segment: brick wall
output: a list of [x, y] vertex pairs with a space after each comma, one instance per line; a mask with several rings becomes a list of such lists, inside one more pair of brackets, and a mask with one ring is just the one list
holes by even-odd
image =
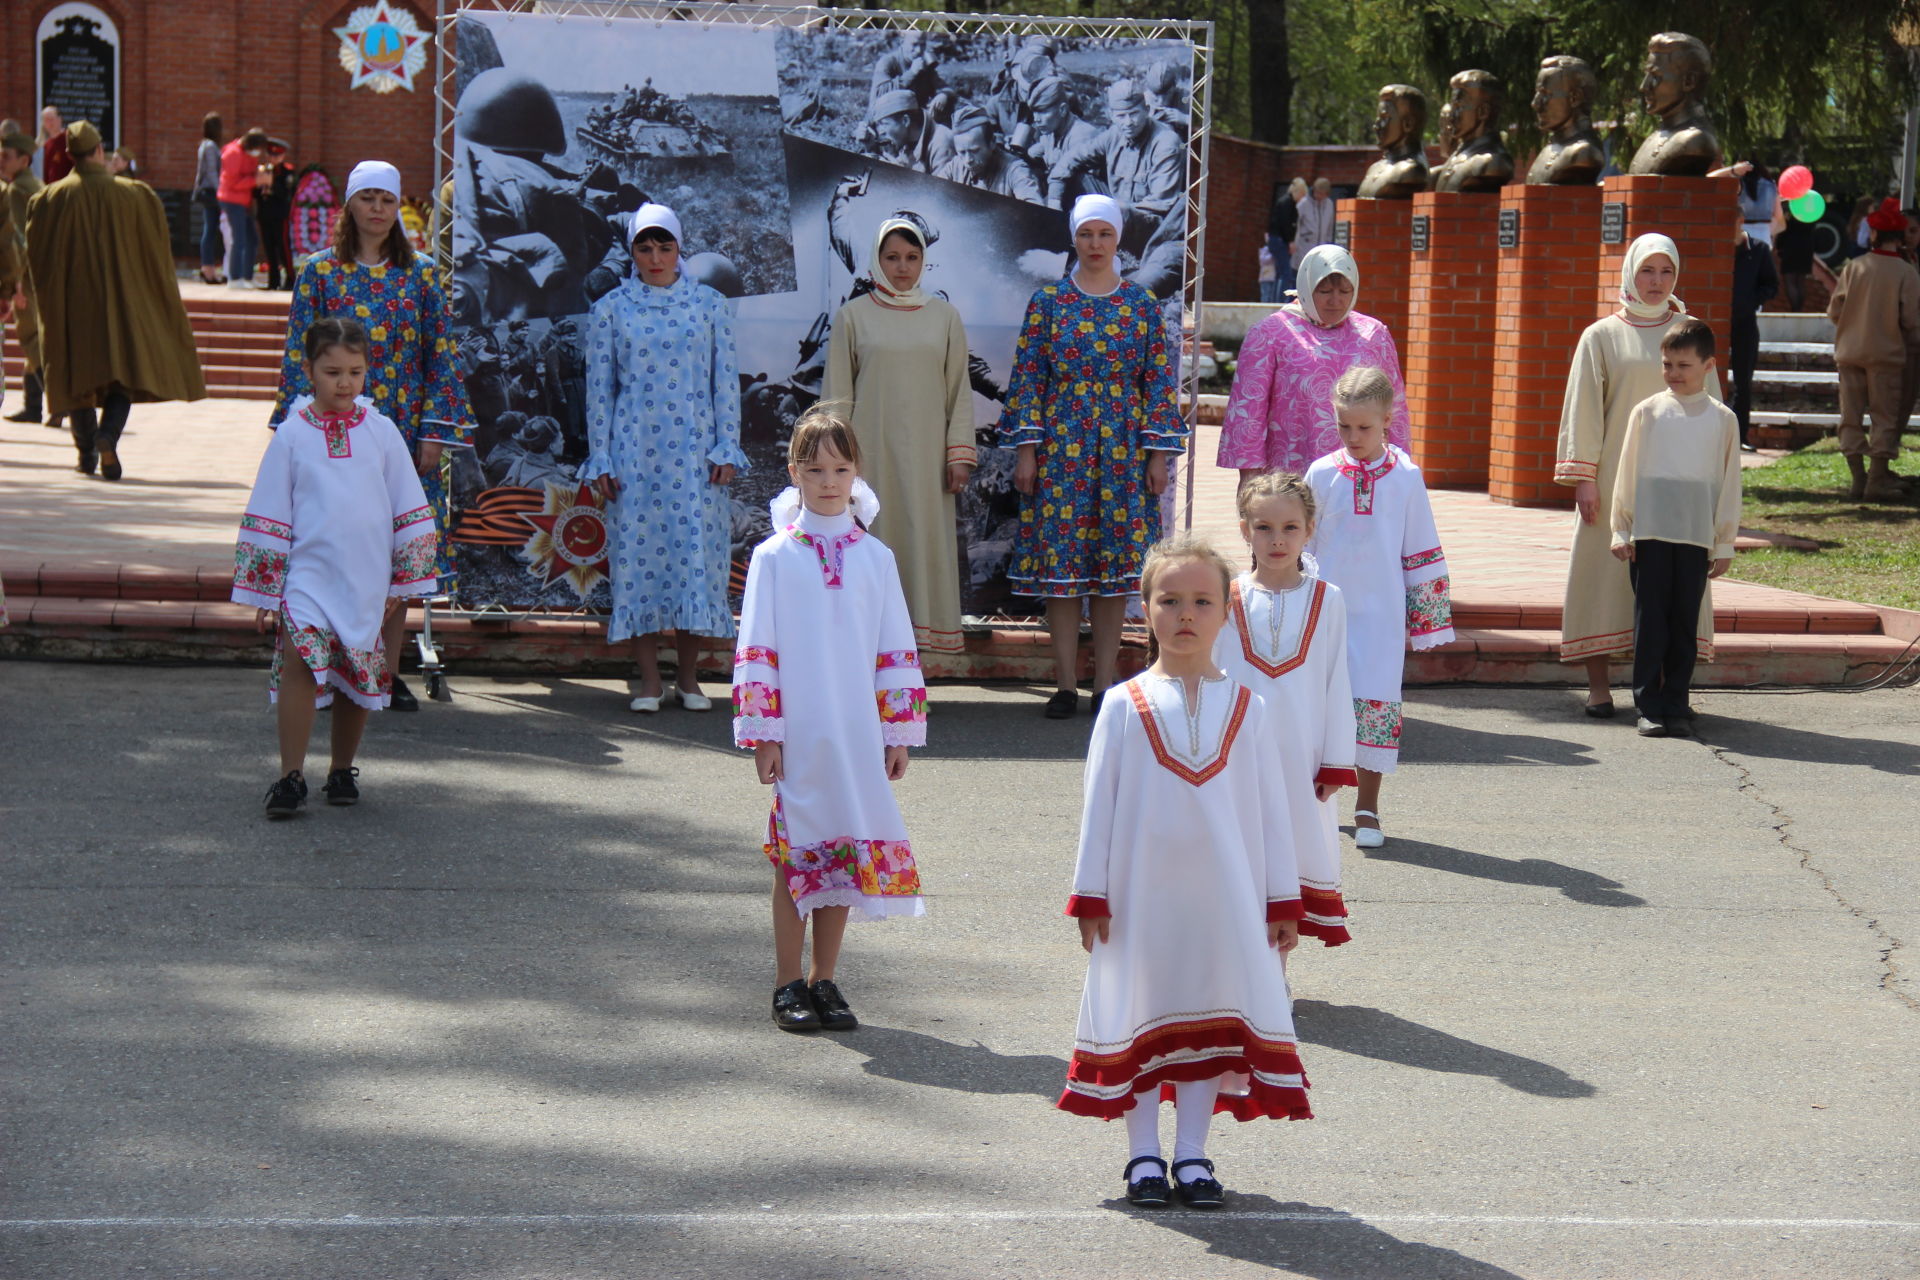
[[[375, 156], [399, 165], [410, 196], [430, 193], [433, 172], [434, 56], [414, 81], [414, 89], [384, 94], [352, 89], [338, 59], [339, 39], [332, 33], [363, 0], [92, 0], [115, 20], [121, 34], [123, 138], [139, 157], [143, 178], [159, 189], [190, 187], [203, 114], [219, 111], [231, 137], [255, 124], [289, 143], [294, 164], [320, 163], [339, 184], [357, 161]], [[0, 113], [36, 122], [39, 104], [30, 101], [35, 81], [35, 31], [55, 0], [0, 0], [0, 84], [5, 86]], [[433, 8], [397, 0], [425, 30], [432, 30]]]
[[1281, 147], [1215, 132], [1210, 139], [1207, 208], [1205, 297], [1217, 301], [1258, 301], [1258, 250], [1265, 242], [1267, 221], [1274, 200], [1295, 175], [1311, 182], [1326, 176], [1336, 189], [1356, 185], [1378, 152], [1372, 147]]
[[1482, 487], [1487, 483], [1493, 364], [1493, 338], [1496, 328], [1498, 194], [1427, 193], [1414, 196], [1411, 216], [1428, 220], [1425, 248], [1416, 243], [1410, 248], [1407, 339], [1402, 355], [1412, 433], [1412, 454], [1430, 487]]
[[1360, 274], [1354, 310], [1385, 323], [1404, 364], [1408, 344], [1410, 242], [1412, 200], [1353, 199], [1337, 201], [1336, 226], [1346, 226], [1347, 245]]

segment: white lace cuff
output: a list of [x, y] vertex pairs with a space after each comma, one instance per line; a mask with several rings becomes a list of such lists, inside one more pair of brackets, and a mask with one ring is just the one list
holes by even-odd
[[921, 747], [926, 746], [926, 723], [924, 719], [899, 722], [882, 722], [883, 745], [890, 746]]
[[735, 717], [733, 723], [733, 733], [736, 746], [747, 747], [763, 743], [784, 743], [784, 716], [772, 716], [740, 715]]

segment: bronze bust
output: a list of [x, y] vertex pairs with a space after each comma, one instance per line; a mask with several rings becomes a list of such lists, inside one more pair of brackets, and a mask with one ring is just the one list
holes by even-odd
[[1490, 72], [1470, 70], [1454, 74], [1449, 83], [1449, 99], [1442, 111], [1442, 133], [1447, 159], [1432, 175], [1433, 190], [1448, 192], [1493, 192], [1506, 184], [1513, 176], [1515, 165], [1501, 138], [1498, 121], [1504, 102], [1504, 88]]
[[1640, 91], [1645, 109], [1660, 119], [1657, 127], [1635, 154], [1628, 173], [1691, 176], [1703, 176], [1721, 165], [1721, 149], [1703, 102], [1711, 73], [1710, 53], [1699, 39], [1677, 32], [1657, 34], [1649, 42], [1645, 72]]
[[1527, 173], [1528, 185], [1589, 185], [1595, 183], [1607, 163], [1603, 145], [1591, 122], [1592, 105], [1598, 92], [1597, 79], [1591, 67], [1582, 59], [1559, 54], [1542, 60], [1531, 108], [1547, 141]]
[[1369, 167], [1356, 193], [1359, 198], [1408, 199], [1429, 187], [1429, 171], [1425, 157], [1424, 136], [1428, 105], [1424, 94], [1414, 86], [1395, 83], [1381, 88], [1374, 129], [1383, 156]]

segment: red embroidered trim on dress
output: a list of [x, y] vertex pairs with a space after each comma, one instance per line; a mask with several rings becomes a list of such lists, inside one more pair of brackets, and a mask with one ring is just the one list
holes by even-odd
[[[1350, 455], [1344, 456], [1337, 466], [1339, 472], [1354, 482], [1353, 513], [1357, 515], [1371, 515], [1373, 510], [1374, 492], [1377, 483], [1393, 470], [1396, 464], [1392, 451], [1388, 449], [1376, 464], [1369, 464], [1353, 461]], [[1369, 469], [1377, 464], [1378, 470]]]
[[1274, 899], [1267, 902], [1266, 921], [1270, 923], [1289, 920], [1297, 921], [1305, 919], [1306, 911], [1302, 899]]
[[1069, 917], [1094, 918], [1111, 918], [1111, 912], [1107, 898], [1077, 894], [1070, 896], [1065, 913]]
[[779, 661], [777, 650], [758, 646], [741, 646], [736, 652], [734, 663], [736, 667], [758, 663], [778, 671]]
[[883, 651], [876, 656], [876, 670], [883, 670], [895, 668], [910, 668], [917, 669], [921, 666], [917, 650], [907, 650], [903, 651]]
[[1302, 628], [1299, 645], [1292, 656], [1276, 664], [1267, 662], [1255, 651], [1240, 585], [1237, 579], [1231, 586], [1230, 603], [1233, 619], [1240, 636], [1243, 655], [1251, 666], [1268, 678], [1278, 678], [1296, 669], [1305, 661], [1321, 612], [1326, 586], [1323, 581], [1315, 581], [1306, 618]]
[[[1093, 1054], [1076, 1048], [1069, 1066], [1067, 1087], [1055, 1105], [1072, 1113], [1106, 1119], [1118, 1118], [1134, 1106], [1134, 1095], [1153, 1087], [1185, 1080], [1210, 1079], [1229, 1072], [1251, 1075], [1249, 1094], [1241, 1096], [1222, 1095], [1214, 1108], [1244, 1120], [1258, 1118], [1312, 1119], [1306, 1091], [1307, 1082], [1294, 1043], [1261, 1038], [1237, 1015], [1170, 1023], [1144, 1032], [1116, 1054]], [[1104, 1089], [1125, 1088], [1119, 1095], [1104, 1099], [1075, 1089], [1076, 1084]], [[1143, 1071], [1146, 1061], [1179, 1053], [1188, 1060], [1167, 1062]], [[1299, 1078], [1301, 1087], [1275, 1084], [1261, 1077]], [[1223, 1051], [1195, 1059], [1189, 1055], [1209, 1050]]]
[[1340, 786], [1357, 786], [1358, 778], [1355, 769], [1324, 766], [1316, 774], [1314, 780], [1317, 785]]
[[1226, 764], [1250, 702], [1251, 691], [1243, 686], [1239, 688], [1217, 756], [1203, 769], [1196, 771], [1173, 756], [1166, 748], [1146, 694], [1138, 682], [1129, 682], [1127, 688], [1134, 705], [1145, 724], [1151, 747], [1159, 763], [1184, 781], [1196, 786], [1202, 785], [1219, 774]]
[[1445, 559], [1442, 547], [1438, 547], [1403, 557], [1403, 571], [1411, 571], [1424, 567]]

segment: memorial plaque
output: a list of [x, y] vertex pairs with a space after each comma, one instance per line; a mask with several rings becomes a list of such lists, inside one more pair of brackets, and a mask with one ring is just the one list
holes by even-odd
[[1411, 249], [1416, 252], [1424, 252], [1428, 250], [1430, 237], [1430, 217], [1426, 215], [1415, 215], [1411, 222]]
[[1520, 211], [1516, 209], [1504, 209], [1499, 212], [1498, 229], [1498, 247], [1503, 249], [1516, 248], [1520, 242]]
[[1626, 242], [1627, 207], [1625, 202], [1607, 202], [1602, 205], [1601, 216], [1601, 239], [1603, 244], [1611, 245], [1622, 244]]
[[1351, 251], [1351, 222], [1346, 220], [1337, 220], [1334, 232], [1334, 243], [1343, 250]]
[[65, 4], [54, 9], [41, 24], [39, 45], [40, 105], [55, 105], [68, 125], [85, 119], [95, 124], [106, 150], [119, 146], [117, 99], [119, 76], [117, 35], [106, 15], [88, 4]]

